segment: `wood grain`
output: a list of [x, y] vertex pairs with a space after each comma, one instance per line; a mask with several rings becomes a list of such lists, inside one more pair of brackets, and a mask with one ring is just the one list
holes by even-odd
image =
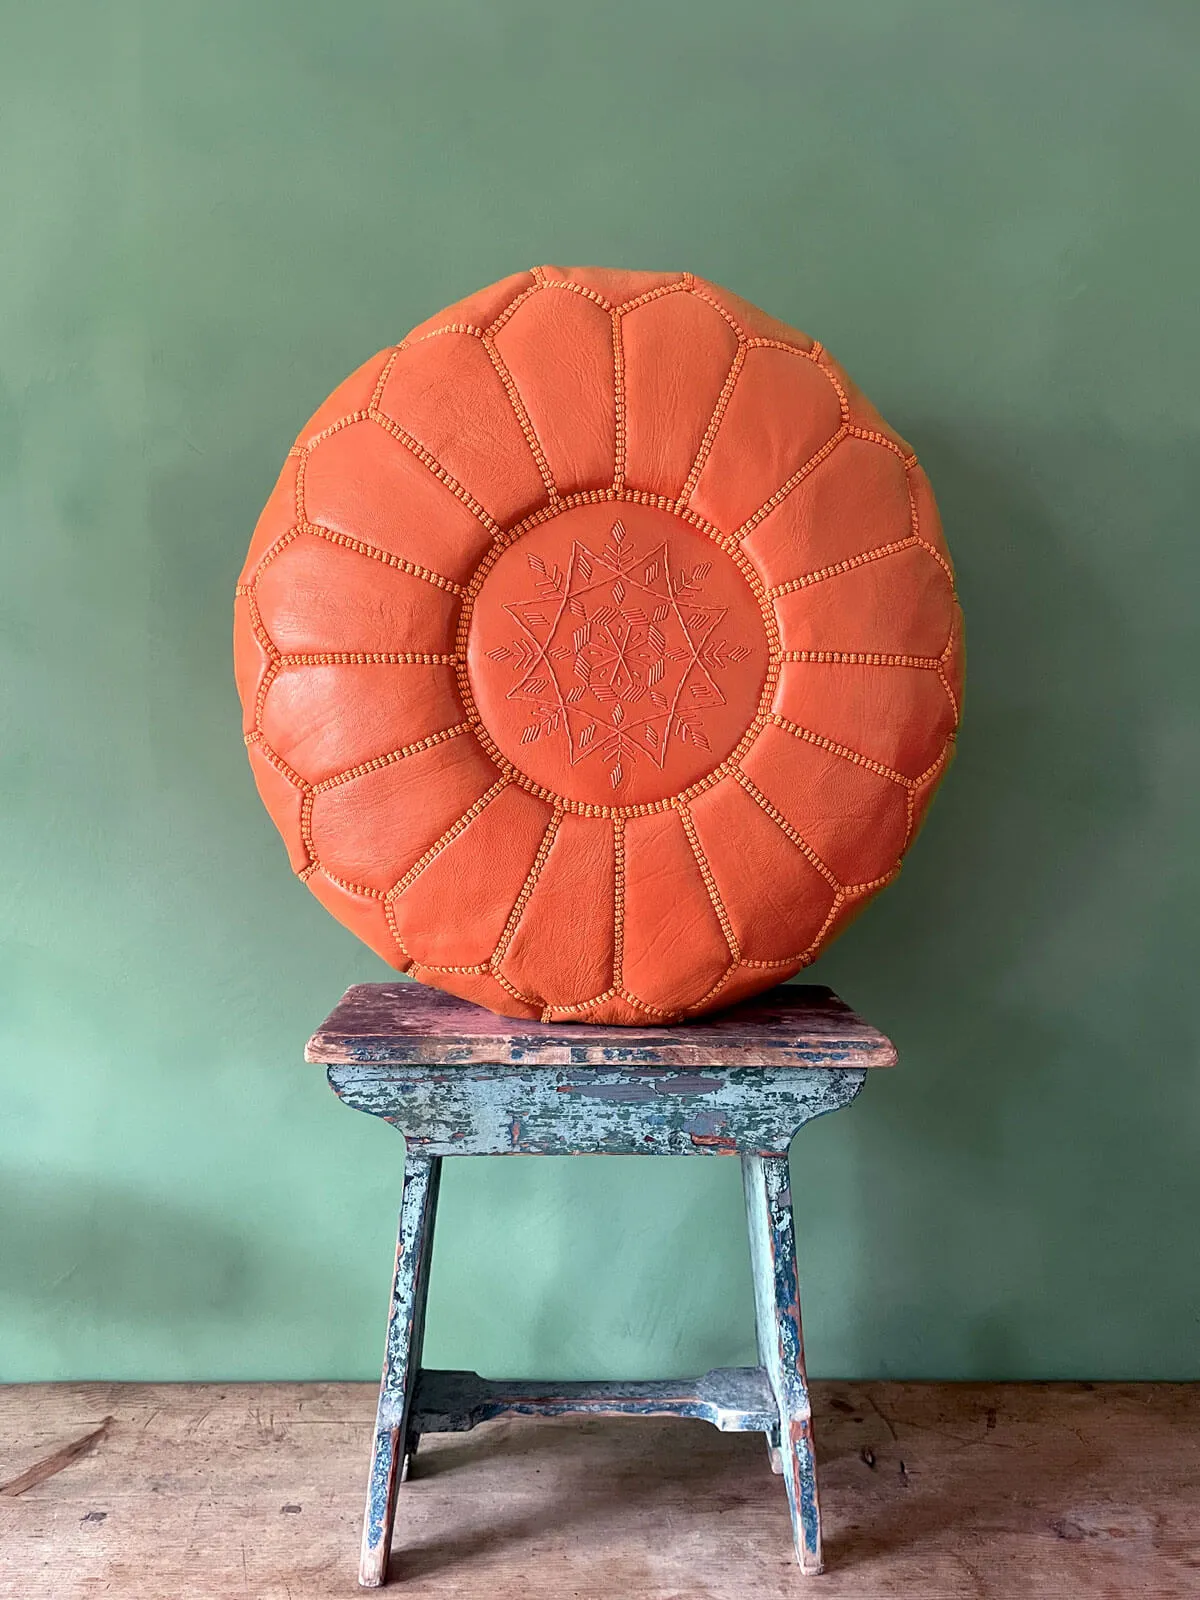
[[[759, 1438], [674, 1419], [521, 1418], [488, 1422], [471, 1434], [426, 1437], [404, 1490], [392, 1569], [404, 1597], [467, 1600], [700, 1600], [798, 1600], [1148, 1600], [1196, 1600], [1200, 1578], [1200, 1386], [843, 1384], [813, 1383], [827, 1572], [810, 1583], [795, 1570], [786, 1505]], [[185, 1593], [211, 1600], [322, 1600], [355, 1595], [363, 1480], [375, 1415], [375, 1385], [147, 1386], [96, 1384], [0, 1388], [0, 1478], [9, 1478], [114, 1415], [107, 1437], [61, 1472], [0, 1505], [0, 1594], [28, 1600], [156, 1600]]]
[[365, 1063], [403, 1065], [423, 1062], [443, 1066], [482, 1063], [521, 1066], [609, 1066], [622, 1063], [690, 1067], [719, 1064], [749, 1066], [885, 1067], [896, 1063], [893, 1045], [825, 987], [783, 985], [718, 1015], [663, 1027], [626, 1027], [515, 1021], [418, 983], [354, 985], [308, 1043], [305, 1060], [326, 1065]]

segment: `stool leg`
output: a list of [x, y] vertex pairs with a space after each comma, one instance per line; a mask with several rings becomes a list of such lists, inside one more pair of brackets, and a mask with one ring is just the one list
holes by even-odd
[[379, 1587], [386, 1581], [396, 1504], [396, 1493], [404, 1458], [416, 1449], [410, 1435], [409, 1420], [420, 1365], [441, 1160], [411, 1153], [406, 1156], [395, 1265], [387, 1330], [385, 1357], [377, 1414], [363, 1528], [359, 1581], [362, 1587]]
[[[773, 1336], [773, 1328], [766, 1327], [758, 1313], [756, 1304], [756, 1339], [760, 1367], [771, 1371], [770, 1354], [770, 1341]], [[774, 1432], [766, 1434], [769, 1464], [773, 1474], [782, 1475], [784, 1471], [782, 1455], [778, 1442], [781, 1431], [777, 1423]]]
[[780, 1460], [789, 1502], [797, 1559], [804, 1574], [817, 1574], [823, 1567], [810, 1403], [804, 1365], [795, 1244], [787, 1155], [741, 1156], [755, 1296], [759, 1354], [770, 1380], [780, 1412]]

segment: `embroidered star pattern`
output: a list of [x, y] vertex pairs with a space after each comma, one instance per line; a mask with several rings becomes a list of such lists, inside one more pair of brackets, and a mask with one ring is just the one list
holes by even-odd
[[523, 745], [554, 736], [567, 741], [571, 766], [590, 760], [606, 765], [613, 790], [619, 789], [634, 763], [648, 760], [663, 769], [675, 741], [708, 751], [704, 712], [726, 701], [714, 675], [750, 654], [748, 648], [716, 636], [728, 608], [704, 603], [702, 590], [712, 563], [674, 569], [666, 541], [641, 553], [632, 546], [622, 522], [615, 521], [602, 551], [574, 541], [566, 572], [532, 552], [527, 556], [535, 596], [505, 608], [521, 630], [511, 644], [489, 651], [490, 659], [509, 663], [517, 677], [506, 697], [529, 704], [529, 720], [521, 736]]

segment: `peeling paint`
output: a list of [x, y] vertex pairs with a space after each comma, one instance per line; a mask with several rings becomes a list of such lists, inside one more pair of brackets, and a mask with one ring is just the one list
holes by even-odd
[[[803, 1572], [821, 1571], [821, 1538], [809, 1394], [805, 1373], [787, 1150], [794, 1135], [807, 1121], [850, 1103], [862, 1089], [869, 1066], [892, 1064], [893, 1047], [826, 990], [781, 990], [715, 1020], [666, 1030], [522, 1024], [520, 1032], [505, 1032], [505, 1021], [436, 991], [411, 985], [363, 985], [352, 990], [309, 1046], [308, 1059], [326, 1063], [330, 1085], [346, 1105], [386, 1120], [402, 1132], [407, 1148], [393, 1288], [363, 1532], [361, 1582], [370, 1588], [385, 1581], [398, 1484], [423, 1431], [459, 1431], [506, 1414], [672, 1415], [702, 1418], [725, 1430], [763, 1432], [784, 1476], [798, 1558]], [[610, 1153], [733, 1155], [741, 1157], [755, 1296], [759, 1367], [715, 1370], [697, 1380], [585, 1383], [486, 1380], [471, 1372], [433, 1372], [420, 1364], [441, 1159], [445, 1155]]]

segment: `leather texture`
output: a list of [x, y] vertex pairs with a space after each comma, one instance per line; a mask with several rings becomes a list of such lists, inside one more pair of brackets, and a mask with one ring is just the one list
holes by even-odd
[[898, 871], [953, 749], [963, 685], [962, 618], [931, 488], [915, 457], [818, 343], [695, 276], [545, 267], [510, 277], [450, 307], [357, 369], [315, 413], [291, 451], [254, 533], [235, 599], [235, 669], [253, 775], [297, 873], [333, 914], [400, 971], [511, 1016], [630, 1024], [673, 1020], [721, 1007], [786, 979], [808, 963]]

